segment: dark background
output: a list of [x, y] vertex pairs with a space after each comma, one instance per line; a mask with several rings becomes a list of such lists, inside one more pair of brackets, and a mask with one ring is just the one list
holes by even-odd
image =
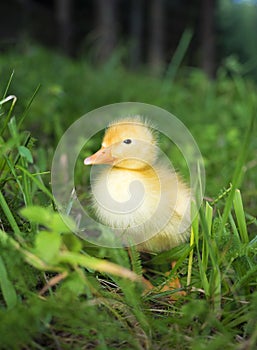
[[10, 0], [1, 4], [0, 39], [0, 47], [2, 51], [18, 46], [23, 47], [29, 43], [39, 43], [53, 49], [58, 50], [69, 56], [76, 57], [87, 56], [96, 64], [106, 62], [115, 52], [119, 54], [124, 64], [130, 69], [149, 68], [155, 74], [162, 73], [174, 56], [178, 47], [183, 54], [183, 65], [203, 68], [207, 75], [213, 79], [218, 68], [227, 56], [234, 55], [243, 67], [244, 73], [252, 76], [257, 80], [257, 6], [255, 1], [209, 0], [84, 0]]

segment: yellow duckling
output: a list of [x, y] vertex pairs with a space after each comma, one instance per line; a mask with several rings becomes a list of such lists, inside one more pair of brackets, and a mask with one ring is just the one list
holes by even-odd
[[97, 216], [101, 222], [119, 232], [127, 246], [132, 242], [136, 243], [138, 251], [151, 252], [159, 252], [167, 250], [182, 243], [188, 238], [190, 229], [190, 211], [191, 191], [167, 162], [158, 159], [160, 154], [157, 144], [156, 134], [151, 126], [139, 116], [122, 119], [111, 124], [106, 131], [103, 140], [101, 149], [91, 156], [84, 160], [84, 165], [105, 164], [111, 165], [105, 168], [97, 175], [92, 184], [93, 204]]

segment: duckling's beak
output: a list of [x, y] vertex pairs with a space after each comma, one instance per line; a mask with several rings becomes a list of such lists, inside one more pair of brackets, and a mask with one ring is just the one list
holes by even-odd
[[111, 147], [102, 147], [102, 148], [88, 158], [84, 159], [84, 163], [85, 165], [104, 164], [113, 164], [113, 163], [115, 160], [111, 153]]

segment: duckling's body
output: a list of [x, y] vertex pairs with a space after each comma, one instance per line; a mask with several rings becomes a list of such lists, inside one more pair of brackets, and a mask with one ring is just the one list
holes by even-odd
[[85, 164], [111, 164], [111, 166], [101, 170], [92, 183], [93, 205], [97, 216], [102, 223], [118, 231], [123, 237], [125, 244], [133, 242], [137, 245], [138, 251], [159, 252], [170, 249], [185, 241], [189, 235], [190, 217], [190, 190], [177, 174], [162, 161], [157, 161], [158, 149], [156, 145], [156, 138], [148, 124], [138, 117], [133, 118], [124, 119], [114, 123], [107, 130], [103, 140], [102, 147], [97, 153], [85, 160]]

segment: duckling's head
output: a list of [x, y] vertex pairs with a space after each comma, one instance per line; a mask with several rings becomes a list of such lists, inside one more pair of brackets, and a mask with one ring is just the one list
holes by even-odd
[[131, 118], [121, 119], [111, 124], [106, 131], [103, 140], [101, 149], [91, 156], [84, 160], [84, 165], [99, 164], [110, 164], [115, 167], [128, 169], [139, 170], [150, 166], [155, 162], [158, 152], [156, 136], [150, 124], [138, 116], [136, 116]]

